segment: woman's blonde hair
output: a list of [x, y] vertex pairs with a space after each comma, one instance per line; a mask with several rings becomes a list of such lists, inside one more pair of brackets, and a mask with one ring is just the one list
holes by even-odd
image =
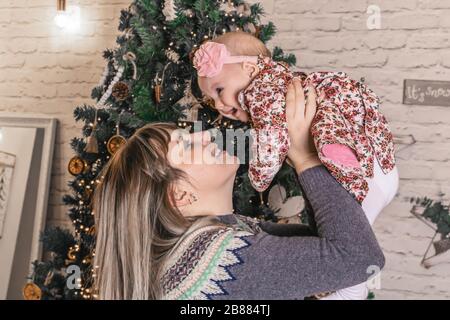
[[223, 225], [213, 216], [199, 216], [195, 218], [185, 218], [173, 204], [173, 186], [176, 181], [185, 177], [182, 171], [170, 166], [167, 156], [171, 132], [177, 128], [175, 124], [161, 123], [153, 123], [140, 128], [114, 155], [101, 171], [101, 181], [96, 188], [93, 198], [93, 210], [96, 220], [97, 235], [94, 262], [95, 272], [94, 287], [100, 299], [162, 299], [164, 291], [161, 281], [162, 266], [178, 242], [194, 230], [207, 225]]

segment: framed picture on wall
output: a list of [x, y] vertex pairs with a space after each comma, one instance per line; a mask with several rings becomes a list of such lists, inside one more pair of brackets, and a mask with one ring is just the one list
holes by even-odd
[[55, 136], [57, 120], [46, 115], [30, 114], [6, 113], [0, 112], [0, 257], [0, 271], [0, 299], [20, 299], [23, 286], [26, 282], [26, 277], [30, 274], [31, 262], [42, 257], [42, 247], [39, 238], [45, 227]]

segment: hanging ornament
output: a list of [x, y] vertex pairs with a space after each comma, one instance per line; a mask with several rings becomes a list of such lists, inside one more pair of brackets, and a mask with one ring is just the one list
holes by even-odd
[[124, 39], [130, 40], [134, 35], [133, 31], [135, 30], [132, 28], [128, 28], [124, 30], [123, 35], [126, 38]]
[[160, 84], [156, 84], [154, 88], [155, 94], [155, 99], [158, 104], [160, 103], [161, 99], [161, 86]]
[[114, 78], [113, 79], [105, 92], [95, 106], [96, 109], [98, 109], [105, 106], [106, 100], [111, 96], [114, 85], [120, 80], [124, 71], [124, 67], [122, 66], [120, 66]]
[[68, 259], [71, 261], [75, 261], [76, 259], [76, 252], [77, 252], [76, 248], [72, 247], [70, 247], [68, 252], [67, 255]]
[[165, 0], [164, 3], [164, 7], [162, 11], [162, 12], [166, 18], [166, 21], [171, 21], [175, 19], [176, 17], [176, 12], [175, 7], [174, 0]]
[[260, 26], [256, 26], [255, 28], [256, 30], [254, 36], [258, 38], [259, 38], [261, 33], [262, 27]]
[[251, 8], [249, 4], [245, 3], [244, 4], [240, 4], [237, 8], [237, 12], [240, 16], [249, 17], [251, 14]]
[[171, 61], [177, 64], [179, 63], [180, 56], [179, 55], [179, 54], [171, 49], [167, 49], [165, 52], [167, 58]]
[[78, 156], [73, 156], [75, 157], [72, 157], [68, 164], [68, 172], [74, 176], [76, 176], [82, 173], [86, 173], [88, 170], [89, 166], [86, 160], [85, 160]]
[[95, 112], [94, 121], [91, 133], [87, 140], [87, 143], [84, 150], [87, 153], [97, 154], [98, 152], [98, 143], [97, 138], [95, 133], [97, 125], [97, 121], [98, 109], [96, 109]]
[[183, 107], [187, 107], [183, 109], [184, 118], [179, 120], [190, 121], [192, 122], [197, 121], [198, 117], [198, 111], [203, 107], [201, 101], [200, 101], [192, 94], [191, 85], [191, 81], [189, 80], [184, 83], [186, 83], [184, 91], [183, 98], [182, 98], [175, 103], [178, 104]]
[[50, 285], [51, 281], [53, 278], [54, 274], [53, 270], [50, 270], [46, 277], [45, 281], [44, 282], [44, 286], [46, 287]]
[[448, 239], [442, 239], [433, 243], [433, 245], [435, 249], [436, 255], [441, 254], [449, 250], [450, 250], [450, 238], [446, 238]]
[[159, 73], [157, 73], [154, 79], [154, 89], [155, 99], [158, 104], [161, 102], [161, 98], [163, 95], [162, 88], [163, 82], [164, 84], [165, 73], [170, 63], [170, 62], [165, 65], [165, 66], [162, 73], [162, 77], [160, 79], [159, 77]]
[[40, 288], [34, 283], [28, 283], [24, 286], [23, 291], [23, 296], [25, 300], [41, 300], [42, 296], [42, 292]]
[[117, 82], [113, 87], [112, 92], [112, 96], [118, 101], [122, 101], [126, 100], [129, 95], [130, 91], [129, 87], [125, 82], [121, 81], [119, 82]]
[[219, 9], [220, 11], [224, 11], [227, 15], [232, 13], [232, 12], [236, 11], [236, 9], [233, 5], [231, 1], [225, 1], [227, 2], [222, 2]]
[[120, 124], [120, 120], [121, 114], [119, 114], [118, 121], [116, 128], [117, 128], [116, 134], [109, 139], [107, 143], [107, 148], [108, 152], [112, 155], [114, 155], [120, 147], [126, 143], [126, 139], [121, 135], [120, 134], [120, 127], [119, 129]]
[[133, 67], [133, 80], [136, 80], [137, 78], [137, 67], [135, 62], [136, 60], [136, 55], [132, 52], [128, 52], [122, 57], [124, 61], [127, 61], [131, 63]]

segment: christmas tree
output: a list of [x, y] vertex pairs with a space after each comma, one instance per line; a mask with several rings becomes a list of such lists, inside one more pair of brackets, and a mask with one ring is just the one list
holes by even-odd
[[[92, 261], [95, 238], [94, 213], [91, 206], [91, 194], [100, 181], [98, 175], [104, 165], [115, 151], [139, 128], [147, 123], [159, 121], [177, 122], [180, 127], [185, 127], [197, 120], [201, 121], [203, 131], [214, 127], [221, 131], [247, 129], [247, 125], [221, 117], [202, 96], [197, 86], [196, 73], [191, 64], [190, 55], [201, 43], [224, 33], [239, 30], [253, 34], [266, 43], [274, 36], [276, 29], [272, 23], [262, 24], [261, 17], [264, 13], [261, 4], [248, 4], [244, 1], [186, 0], [136, 0], [128, 8], [121, 11], [117, 48], [104, 50], [106, 66], [101, 80], [91, 93], [96, 104], [79, 106], [74, 109], [74, 120], [84, 122], [82, 136], [73, 138], [70, 144], [76, 155], [69, 161], [68, 170], [75, 177], [69, 183], [72, 193], [64, 196], [63, 201], [69, 208], [68, 214], [74, 226], [75, 234], [60, 228], [47, 229], [42, 236], [43, 245], [49, 259], [34, 262], [34, 272], [24, 290], [26, 299], [95, 299], [96, 295], [91, 288], [93, 271]], [[251, 187], [247, 174], [248, 165], [243, 164], [238, 170], [233, 199], [236, 213], [277, 221], [275, 212], [267, 206], [268, 191], [260, 195]], [[299, 191], [294, 173], [288, 166], [284, 166], [277, 176], [272, 185], [283, 186], [287, 197], [298, 195]], [[276, 46], [273, 50], [273, 59], [284, 61], [291, 65], [295, 64], [295, 55], [286, 55]]]

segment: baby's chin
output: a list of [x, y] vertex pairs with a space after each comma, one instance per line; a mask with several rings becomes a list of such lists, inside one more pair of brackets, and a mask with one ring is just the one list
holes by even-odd
[[242, 122], [247, 123], [249, 120], [249, 116], [247, 112], [239, 108], [236, 108], [236, 112], [235, 110], [232, 114], [223, 115], [226, 117], [233, 120], [238, 120]]

